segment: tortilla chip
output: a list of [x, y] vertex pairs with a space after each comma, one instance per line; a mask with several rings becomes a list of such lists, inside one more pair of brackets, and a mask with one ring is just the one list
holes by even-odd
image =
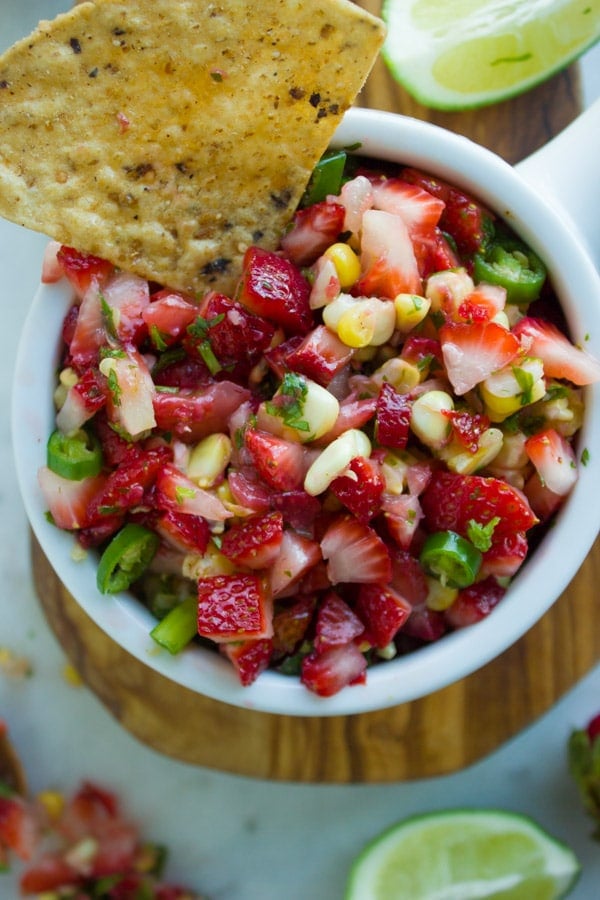
[[363, 85], [383, 40], [383, 23], [347, 0], [261, 0], [257, 2], [178, 0], [99, 0], [81, 4], [50, 22], [41, 22], [35, 32], [0, 56], [0, 215], [61, 242], [107, 259], [123, 269], [180, 290], [200, 293], [209, 288], [231, 293], [239, 276], [244, 251], [251, 243], [274, 249], [339, 121]]

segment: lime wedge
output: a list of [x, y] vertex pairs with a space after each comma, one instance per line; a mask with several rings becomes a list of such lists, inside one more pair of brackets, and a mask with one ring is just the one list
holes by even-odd
[[600, 39], [600, 0], [469, 0], [384, 0], [382, 14], [388, 29], [382, 55], [394, 77], [422, 104], [437, 109], [463, 109], [482, 106], [511, 97], [535, 85], [566, 66]]
[[390, 828], [367, 845], [351, 867], [344, 900], [482, 900], [487, 897], [505, 900], [555, 900], [566, 895], [578, 878], [580, 867], [577, 859], [569, 848], [549, 835], [531, 819], [515, 813], [494, 809], [458, 809], [426, 814], [409, 818]]

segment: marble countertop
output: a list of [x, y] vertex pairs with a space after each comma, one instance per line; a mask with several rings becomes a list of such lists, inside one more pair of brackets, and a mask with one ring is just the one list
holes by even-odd
[[[289, 900], [333, 900], [342, 896], [348, 865], [367, 840], [400, 818], [413, 813], [464, 805], [498, 806], [531, 815], [553, 835], [571, 844], [584, 868], [572, 900], [592, 900], [598, 896], [600, 881], [600, 846], [591, 839], [591, 822], [584, 814], [566, 768], [565, 747], [570, 730], [581, 725], [600, 708], [600, 666], [538, 722], [483, 761], [451, 776], [387, 785], [303, 785], [258, 781], [178, 763], [143, 746], [118, 726], [92, 693], [83, 687], [74, 687], [65, 679], [65, 657], [44, 622], [33, 591], [29, 564], [28, 531], [18, 492], [12, 456], [9, 419], [11, 380], [19, 334], [37, 283], [44, 238], [0, 221], [0, 286], [4, 340], [0, 360], [0, 473], [0, 565], [3, 590], [0, 594], [0, 645], [31, 660], [34, 676], [21, 681], [0, 673], [0, 716], [8, 722], [12, 737], [24, 760], [32, 792], [53, 786], [67, 792], [88, 776], [119, 792], [127, 809], [142, 824], [146, 838], [166, 843], [171, 849], [168, 874], [207, 894], [213, 900], [275, 900], [283, 895]], [[40, 18], [49, 18], [69, 5], [63, 0], [2, 0], [0, 7], [0, 50], [30, 30]], [[600, 50], [599, 46], [584, 56], [583, 68], [586, 103], [600, 96]], [[0, 900], [15, 900], [17, 892], [12, 875], [0, 875]]]

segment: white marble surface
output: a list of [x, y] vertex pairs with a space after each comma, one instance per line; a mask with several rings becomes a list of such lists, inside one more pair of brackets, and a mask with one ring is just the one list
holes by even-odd
[[[17, 489], [11, 452], [9, 418], [11, 380], [18, 336], [39, 276], [39, 259], [45, 240], [0, 220], [0, 278], [2, 338], [0, 357], [0, 552], [0, 644], [32, 660], [34, 676], [20, 683], [0, 674], [0, 716], [6, 719], [27, 768], [32, 791], [52, 786], [69, 791], [84, 777], [92, 777], [120, 792], [129, 811], [142, 822], [146, 836], [171, 846], [169, 874], [207, 893], [214, 900], [306, 900], [334, 900], [341, 897], [349, 862], [367, 840], [397, 819], [411, 813], [464, 805], [496, 805], [532, 815], [548, 830], [571, 845], [583, 864], [583, 873], [572, 900], [593, 900], [600, 895], [600, 847], [590, 839], [590, 823], [583, 813], [565, 765], [565, 745], [569, 733], [600, 708], [600, 666], [541, 720], [482, 762], [453, 776], [391, 785], [314, 786], [268, 783], [179, 764], [142, 746], [119, 727], [87, 689], [70, 687], [63, 677], [64, 657], [41, 617], [32, 588], [29, 570], [27, 528]], [[66, 0], [0, 0], [0, 50], [30, 30], [40, 18], [50, 18], [68, 5]], [[587, 103], [600, 95], [600, 50], [598, 46], [584, 58], [584, 89]], [[0, 900], [16, 900], [17, 891], [11, 875], [0, 875]]]

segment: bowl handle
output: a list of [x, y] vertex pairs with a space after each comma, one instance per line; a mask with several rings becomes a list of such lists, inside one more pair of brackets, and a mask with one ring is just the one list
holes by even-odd
[[515, 167], [521, 176], [549, 202], [556, 206], [564, 219], [570, 220], [571, 227], [580, 236], [597, 268], [600, 268], [600, 98], [580, 115], [563, 131], [543, 147], [519, 163]]

